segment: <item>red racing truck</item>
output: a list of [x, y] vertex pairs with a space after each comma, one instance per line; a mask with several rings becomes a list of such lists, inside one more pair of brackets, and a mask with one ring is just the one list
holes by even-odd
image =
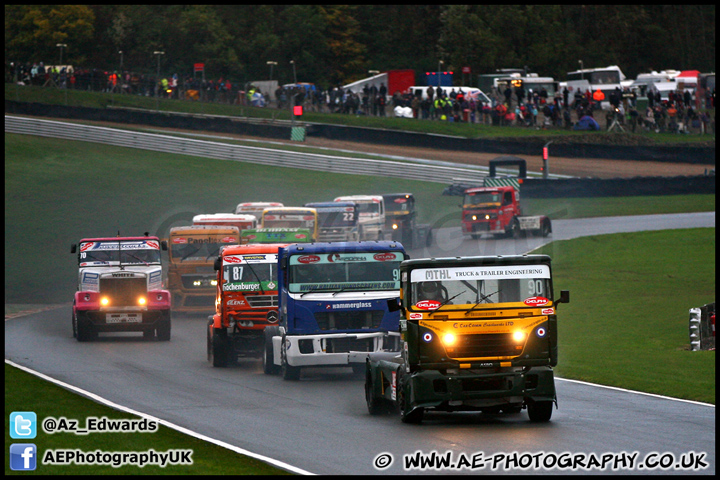
[[208, 318], [207, 333], [207, 351], [208, 361], [215, 367], [224, 367], [239, 357], [260, 357], [264, 348], [264, 327], [278, 324], [278, 282], [277, 265], [278, 249], [288, 244], [258, 244], [229, 245], [222, 248], [219, 255], [214, 262], [214, 267], [217, 272], [215, 314]]

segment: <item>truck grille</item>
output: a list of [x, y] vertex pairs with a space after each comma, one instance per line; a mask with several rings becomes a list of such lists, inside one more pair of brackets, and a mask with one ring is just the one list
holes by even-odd
[[381, 322], [384, 314], [383, 310], [374, 310], [370, 311], [345, 311], [323, 312], [315, 313], [315, 318], [318, 325], [321, 330], [342, 330], [365, 329], [374, 329], [379, 328]]
[[245, 297], [247, 301], [251, 308], [263, 308], [278, 307], [278, 295], [249, 295]]
[[364, 339], [340, 338], [328, 338], [326, 341], [326, 353], [346, 353], [351, 351], [360, 352], [370, 352], [374, 351], [374, 338]]
[[138, 297], [147, 295], [147, 286], [145, 277], [139, 278], [100, 278], [99, 290], [102, 295], [107, 295], [111, 300], [111, 305], [117, 306], [130, 305], [137, 305], [137, 301]]
[[[188, 274], [186, 275], [182, 275], [182, 281], [183, 287], [188, 289], [207, 288], [214, 288], [211, 282], [216, 279], [216, 276], [211, 274]], [[195, 285], [196, 281], [200, 283], [200, 285]]]
[[517, 356], [522, 353], [523, 344], [519, 344], [513, 340], [512, 334], [488, 334], [462, 335], [458, 336], [454, 351], [449, 353], [452, 358], [494, 357], [503, 356]]

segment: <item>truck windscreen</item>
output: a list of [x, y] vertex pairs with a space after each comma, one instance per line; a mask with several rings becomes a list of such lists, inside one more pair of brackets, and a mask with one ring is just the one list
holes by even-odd
[[79, 265], [84, 267], [89, 266], [117, 265], [136, 264], [142, 265], [149, 264], [159, 264], [161, 260], [160, 254], [159, 243], [149, 240], [147, 241], [131, 241], [125, 242], [103, 241], [98, 241], [84, 242], [80, 244], [78, 257]]
[[501, 194], [498, 192], [484, 192], [482, 193], [466, 194], [464, 197], [463, 204], [466, 205], [499, 204], [501, 201]]
[[396, 290], [400, 289], [399, 265], [405, 256], [400, 252], [362, 252], [360, 253], [341, 253], [293, 255], [289, 260], [288, 290], [292, 293], [309, 293], [315, 291], [333, 291], [337, 292], [354, 290], [373, 291]]
[[224, 291], [247, 291], [270, 290], [277, 290], [277, 254], [259, 254], [251, 255], [235, 255], [223, 257], [223, 270], [222, 287]]
[[473, 306], [479, 310], [483, 304], [516, 303], [520, 306], [550, 306], [552, 298], [550, 279], [550, 268], [546, 265], [522, 265], [518, 266], [473, 266], [431, 269], [416, 269], [411, 272], [410, 295], [410, 309], [431, 311], [446, 302], [443, 311], [459, 308], [463, 310]]
[[224, 236], [221, 238], [215, 238], [206, 236], [191, 236], [184, 235], [171, 238], [170, 259], [172, 263], [186, 263], [199, 262], [206, 263], [216, 257], [221, 247], [230, 244], [239, 243], [236, 238], [229, 236]]

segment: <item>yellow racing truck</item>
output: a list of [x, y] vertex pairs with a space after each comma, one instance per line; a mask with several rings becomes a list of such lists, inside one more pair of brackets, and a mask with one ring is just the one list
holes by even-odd
[[554, 295], [550, 257], [546, 255], [514, 255], [417, 259], [403, 261], [400, 266], [400, 304], [393, 307], [401, 308], [400, 330], [402, 344], [400, 353], [371, 353], [366, 366], [365, 394], [368, 409], [372, 415], [396, 409], [405, 423], [421, 423], [425, 411], [482, 411], [486, 413], [517, 413], [526, 408], [532, 422], [548, 422], [557, 403], [553, 370], [558, 360], [557, 304], [569, 302], [569, 291], [562, 291], [557, 299]]
[[234, 226], [216, 225], [192, 225], [171, 228], [168, 241], [169, 247], [168, 285], [173, 298], [173, 310], [188, 312], [212, 312], [214, 308], [216, 295], [216, 273], [214, 269], [214, 262], [221, 247], [240, 243], [240, 233], [238, 228]]

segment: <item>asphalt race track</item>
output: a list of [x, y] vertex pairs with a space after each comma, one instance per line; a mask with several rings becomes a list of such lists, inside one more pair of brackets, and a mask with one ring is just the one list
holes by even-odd
[[[396, 415], [370, 416], [364, 403], [364, 380], [349, 369], [307, 369], [299, 382], [284, 381], [281, 377], [263, 375], [260, 360], [244, 360], [226, 369], [213, 368], [206, 360], [205, 315], [174, 315], [171, 342], [145, 341], [140, 334], [102, 336], [95, 342], [77, 343], [71, 332], [71, 306], [59, 308], [5, 321], [5, 358], [122, 405], [216, 439], [317, 474], [344, 475], [423, 473], [641, 473], [715, 473], [715, 407], [564, 380], [557, 381], [559, 407], [548, 424], [530, 424], [525, 411], [517, 414], [429, 413], [421, 425], [404, 425]], [[552, 237], [544, 238], [463, 240], [458, 228], [440, 228], [433, 246], [410, 252], [412, 257], [512, 254], [525, 253], [548, 241], [608, 233], [675, 228], [715, 227], [715, 213], [687, 214], [554, 221]], [[456, 468], [405, 469], [403, 462], [418, 452], [428, 457], [434, 452], [439, 456], [451, 451], [450, 463]], [[582, 465], [592, 462], [591, 455], [605, 463], [606, 469], [546, 469], [547, 465], [560, 466], [563, 459]], [[675, 463], [701, 458], [709, 467], [698, 471], [671, 468]], [[626, 470], [632, 460], [636, 466], [643, 461], [672, 462], [669, 468]]]

